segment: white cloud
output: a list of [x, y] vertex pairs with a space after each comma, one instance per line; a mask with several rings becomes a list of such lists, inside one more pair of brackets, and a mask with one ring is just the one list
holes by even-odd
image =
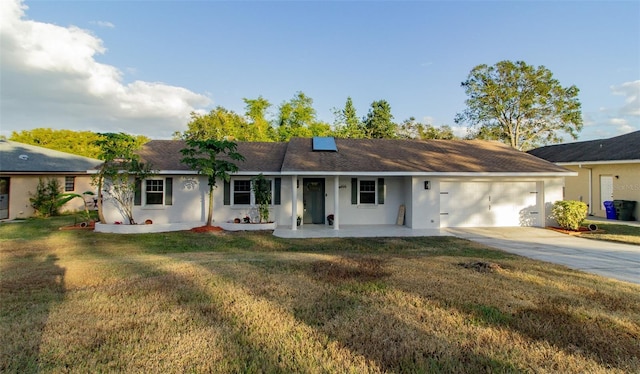
[[618, 95], [625, 96], [625, 103], [619, 110], [621, 115], [636, 116], [640, 117], [640, 80], [635, 80], [637, 81], [626, 82], [620, 85], [611, 87], [611, 90], [614, 95]]
[[0, 101], [1, 124], [3, 132], [45, 127], [100, 131], [124, 131], [134, 134], [143, 134], [156, 138], [169, 137], [175, 131], [184, 130], [191, 111], [200, 111], [212, 102], [207, 96], [182, 88], [159, 82], [134, 81], [129, 83], [123, 82], [123, 73], [117, 67], [97, 62], [94, 56], [106, 53], [103, 41], [88, 31], [74, 26], [64, 27], [30, 20], [24, 15], [27, 8], [20, 0], [1, 0], [0, 5], [0, 51], [2, 55]]
[[106, 21], [91, 21], [90, 24], [91, 24], [106, 28], [115, 28], [115, 26], [113, 23]]

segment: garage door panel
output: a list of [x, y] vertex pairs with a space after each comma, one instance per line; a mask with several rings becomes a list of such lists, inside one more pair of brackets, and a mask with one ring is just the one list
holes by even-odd
[[539, 213], [536, 182], [465, 182], [461, 183], [449, 182], [441, 183], [440, 207], [441, 227], [484, 227], [507, 226], [528, 226], [537, 225]]

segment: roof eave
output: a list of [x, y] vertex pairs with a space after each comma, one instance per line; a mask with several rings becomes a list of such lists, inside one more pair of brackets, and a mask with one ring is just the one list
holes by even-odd
[[560, 162], [554, 162], [554, 164], [561, 166], [570, 166], [591, 165], [614, 164], [627, 164], [640, 163], [640, 159], [633, 159], [629, 160], [611, 160], [589, 161], [582, 161]]

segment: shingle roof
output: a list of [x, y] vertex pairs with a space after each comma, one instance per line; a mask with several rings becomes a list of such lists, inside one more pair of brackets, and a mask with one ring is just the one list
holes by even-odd
[[565, 169], [497, 142], [452, 140], [429, 140], [425, 141], [392, 139], [336, 139], [338, 152], [313, 152], [311, 148], [311, 139], [295, 138], [290, 141], [282, 171], [293, 172], [325, 171], [330, 172], [438, 172], [446, 173], [457, 172], [521, 173], [526, 172], [567, 172]]
[[83, 173], [103, 163], [101, 160], [94, 159], [57, 151], [35, 146], [12, 141], [0, 140], [0, 172], [11, 173], [76, 173], [80, 172]]
[[[422, 141], [410, 140], [370, 139], [336, 139], [338, 152], [313, 152], [311, 138], [293, 138], [287, 143], [260, 143], [238, 142], [238, 151], [246, 158], [245, 162], [236, 163], [241, 171], [294, 173], [299, 172], [337, 173], [344, 172], [393, 172], [414, 173], [418, 172], [448, 173], [465, 172], [490, 173], [564, 173], [568, 170], [546, 161], [516, 150], [497, 142], [434, 140]], [[183, 141], [169, 140], [155, 140], [147, 143], [139, 153], [144, 161], [150, 162], [154, 169], [165, 170], [191, 170], [179, 161], [183, 156], [179, 151], [186, 146]]]
[[586, 162], [609, 161], [640, 160], [640, 130], [612, 138], [563, 144], [553, 145], [530, 150], [529, 153], [533, 155], [555, 163]]
[[[237, 142], [237, 151], [246, 158], [244, 162], [233, 162], [239, 167], [240, 171], [279, 172], [281, 168], [285, 152], [287, 148], [287, 143], [247, 142]], [[188, 170], [192, 170], [180, 161], [183, 157], [180, 151], [187, 146], [183, 140], [152, 140], [144, 145], [138, 153], [143, 161], [150, 163], [152, 169], [163, 170], [173, 170], [177, 171]]]

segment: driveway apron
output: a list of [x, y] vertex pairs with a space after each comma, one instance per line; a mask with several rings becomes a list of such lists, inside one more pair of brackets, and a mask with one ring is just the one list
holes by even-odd
[[447, 230], [453, 235], [533, 259], [564, 265], [568, 267], [632, 283], [640, 284], [640, 246], [587, 239], [559, 233], [547, 229], [526, 227], [512, 227], [508, 228], [452, 228]]

